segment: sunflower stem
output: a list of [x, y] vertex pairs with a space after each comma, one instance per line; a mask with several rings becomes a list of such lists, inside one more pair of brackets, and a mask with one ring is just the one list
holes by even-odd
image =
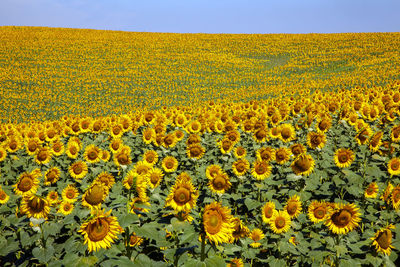
[[205, 259], [205, 233], [204, 231], [201, 235], [201, 240], [202, 238], [201, 243], [201, 261], [204, 261]]
[[129, 242], [130, 244], [130, 238], [129, 227], [126, 227], [125, 231], [126, 235], [126, 248], [127, 256], [130, 260], [132, 253], [132, 252]]
[[44, 237], [43, 226], [42, 228], [42, 223], [39, 224], [39, 225], [41, 232], [41, 240], [43, 248], [47, 247], [46, 246], [46, 242]]

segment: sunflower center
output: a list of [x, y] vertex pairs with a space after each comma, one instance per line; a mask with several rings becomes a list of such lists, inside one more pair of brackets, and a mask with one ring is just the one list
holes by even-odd
[[117, 126], [113, 128], [113, 133], [114, 135], [118, 135], [121, 131], [120, 127], [118, 126]]
[[31, 153], [32, 152], [36, 151], [37, 147], [38, 147], [36, 143], [34, 142], [30, 142], [28, 145], [28, 149]]
[[165, 164], [165, 165], [167, 169], [171, 169], [175, 166], [174, 165], [172, 161], [167, 161]]
[[95, 122], [93, 125], [93, 130], [95, 131], [99, 131], [100, 129], [100, 123], [99, 122]]
[[63, 208], [65, 212], [66, 211], [68, 211], [72, 208], [71, 207], [69, 203], [66, 203]]
[[123, 153], [118, 156], [118, 160], [119, 164], [123, 165], [127, 165], [129, 161], [129, 159], [127, 155]]
[[118, 150], [119, 146], [119, 143], [117, 142], [113, 142], [112, 145], [113, 150], [116, 150], [114, 151]]
[[40, 151], [37, 156], [37, 159], [40, 161], [45, 161], [47, 157], [47, 155], [46, 151]]
[[398, 170], [400, 165], [399, 162], [400, 161], [394, 161], [393, 163], [392, 161], [391, 168], [393, 170]]
[[240, 173], [244, 172], [245, 170], [245, 166], [243, 162], [238, 162], [240, 163], [236, 164], [236, 170]]
[[368, 195], [372, 195], [374, 192], [374, 188], [372, 187], [368, 187], [367, 190], [366, 189]]
[[230, 149], [231, 146], [231, 142], [227, 140], [222, 143], [222, 147], [225, 151]]
[[73, 171], [75, 174], [81, 174], [83, 171], [83, 169], [81, 165], [80, 164], [76, 164], [75, 166], [74, 164]]
[[218, 176], [213, 180], [213, 184], [215, 189], [220, 190], [224, 188], [226, 184], [226, 182], [224, 178], [220, 176]]
[[267, 170], [266, 166], [264, 165], [266, 164], [260, 163], [262, 164], [257, 164], [255, 167], [255, 172], [259, 175], [265, 174]]
[[325, 214], [326, 216], [326, 211], [324, 207], [317, 207], [314, 211], [314, 217], [317, 217], [315, 218], [320, 219], [324, 218]]
[[5, 192], [4, 191], [0, 191], [0, 200], [5, 200], [7, 196]]
[[75, 155], [77, 152], [77, 148], [75, 146], [71, 146], [69, 149], [70, 153], [73, 155]]
[[66, 197], [69, 199], [73, 199], [75, 196], [75, 192], [74, 194], [73, 190], [68, 190], [66, 193]]
[[395, 190], [392, 194], [392, 198], [394, 203], [395, 203], [399, 202], [400, 198], [400, 190]]
[[96, 205], [100, 203], [102, 201], [104, 193], [104, 190], [102, 186], [95, 184], [90, 190], [88, 194], [86, 195], [85, 200], [91, 205]]
[[45, 206], [45, 201], [39, 198], [36, 197], [28, 201], [28, 205], [31, 211], [36, 212], [34, 213], [39, 213], [43, 211]]
[[311, 142], [315, 147], [319, 146], [322, 141], [322, 137], [321, 137], [317, 135], [318, 136], [314, 136], [311, 140]]
[[352, 215], [349, 211], [341, 209], [340, 211], [336, 212], [332, 215], [332, 221], [336, 226], [340, 227], [344, 227], [348, 225], [351, 221]]
[[295, 214], [298, 208], [297, 209], [297, 204], [293, 202], [292, 202], [288, 203], [288, 204], [286, 209], [289, 215], [292, 216]]
[[295, 164], [296, 168], [302, 172], [309, 170], [311, 166], [311, 162], [308, 158], [304, 157], [301, 157], [301, 158], [295, 161]]
[[18, 185], [18, 189], [23, 192], [27, 192], [28, 191], [32, 188], [34, 183], [33, 182], [32, 178], [28, 176], [27, 177], [23, 177], [19, 183]]
[[256, 138], [259, 140], [261, 140], [267, 136], [267, 132], [263, 129], [261, 129], [257, 131], [256, 134]]
[[379, 245], [382, 249], [386, 249], [390, 247], [392, 238], [392, 234], [391, 231], [385, 230], [386, 231], [381, 232], [378, 236], [376, 240]]
[[288, 128], [283, 128], [281, 131], [281, 135], [283, 139], [287, 139], [291, 137], [291, 130]]
[[88, 225], [87, 231], [89, 239], [94, 242], [97, 242], [102, 240], [107, 236], [110, 231], [110, 226], [107, 220], [103, 218], [98, 218], [96, 221]]
[[159, 175], [155, 173], [153, 173], [150, 177], [150, 179], [151, 183], [155, 185], [159, 180]]
[[271, 218], [273, 214], [273, 209], [269, 207], [268, 208], [264, 210], [264, 216], [267, 218]]
[[180, 187], [175, 191], [174, 198], [175, 202], [177, 202], [179, 204], [183, 204], [187, 203], [190, 199], [190, 192], [187, 188], [181, 187]]
[[206, 225], [206, 231], [211, 234], [217, 234], [220, 230], [222, 226], [222, 219], [221, 215], [217, 212], [215, 211], [213, 211], [206, 214], [205, 227]]
[[168, 146], [172, 145], [174, 140], [172, 136], [166, 136], [164, 140], [164, 143]]
[[190, 150], [190, 153], [192, 157], [197, 157], [201, 155], [201, 149], [199, 147], [195, 146], [196, 147], [192, 147]]
[[154, 155], [150, 154], [146, 156], [146, 160], [148, 163], [152, 163], [153, 162], [155, 158]]
[[91, 150], [88, 154], [88, 158], [91, 160], [95, 160], [96, 159], [98, 155], [97, 156], [97, 152], [92, 150], [92, 152]]
[[346, 154], [340, 154], [338, 157], [340, 163], [346, 163], [349, 159], [348, 155]]
[[9, 144], [9, 148], [12, 150], [15, 150], [17, 147], [17, 143], [14, 141], [13, 141]]
[[277, 219], [276, 217], [275, 224], [276, 228], [280, 229], [284, 227], [286, 223], [285, 219], [282, 217], [278, 217]]

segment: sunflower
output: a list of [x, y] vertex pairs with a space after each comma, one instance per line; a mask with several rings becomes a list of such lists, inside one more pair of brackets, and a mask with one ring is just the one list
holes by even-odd
[[95, 181], [99, 181], [101, 183], [109, 189], [114, 185], [115, 181], [115, 179], [113, 175], [107, 172], [102, 172], [96, 177]]
[[100, 152], [100, 156], [99, 156], [102, 161], [106, 162], [110, 160], [110, 156], [111, 158], [110, 152], [107, 151], [109, 150], [101, 150]]
[[193, 144], [196, 144], [201, 142], [201, 137], [199, 135], [195, 134], [191, 134], [186, 141], [186, 145], [189, 146]]
[[133, 169], [128, 172], [123, 181], [123, 185], [126, 189], [130, 190], [135, 183], [136, 185], [137, 178], [138, 176], [137, 171], [136, 173]]
[[187, 121], [185, 116], [183, 115], [185, 114], [179, 114], [174, 118], [174, 122], [177, 127], [184, 128], [186, 125]]
[[51, 154], [55, 156], [60, 156], [64, 153], [65, 149], [64, 145], [60, 140], [56, 140], [51, 143]]
[[148, 181], [151, 188], [155, 188], [155, 187], [159, 186], [163, 178], [164, 174], [162, 170], [158, 168], [154, 167], [150, 169], [147, 174], [148, 178]]
[[51, 206], [53, 206], [58, 203], [58, 193], [55, 191], [51, 191], [47, 194], [46, 198], [50, 205]]
[[88, 168], [86, 163], [83, 161], [78, 161], [71, 164], [68, 169], [70, 176], [77, 180], [80, 180], [85, 177], [88, 172]]
[[105, 214], [103, 210], [97, 210], [93, 218], [83, 223], [78, 231], [80, 233], [84, 236], [84, 244], [88, 244], [88, 251], [90, 252], [99, 250], [101, 248], [109, 248], [116, 238], [118, 233], [122, 233], [123, 231], [118, 222], [116, 217], [110, 216], [111, 210]]
[[379, 149], [382, 143], [383, 132], [382, 131], [378, 131], [380, 132], [375, 133], [371, 138], [369, 142], [369, 147], [370, 151], [375, 152], [377, 152]]
[[392, 190], [391, 195], [392, 204], [395, 210], [398, 210], [400, 206], [400, 185], [398, 185]]
[[283, 124], [279, 126], [280, 128], [280, 134], [279, 138], [284, 142], [289, 142], [295, 139], [296, 139], [296, 133], [294, 127], [290, 124]]
[[133, 232], [130, 236], [129, 241], [129, 246], [132, 247], [138, 246], [142, 244], [144, 240], [142, 237], [140, 237]]
[[296, 143], [298, 144], [292, 144], [294, 145], [290, 146], [290, 149], [293, 155], [296, 157], [307, 152], [307, 151], [306, 147], [302, 144], [300, 143]]
[[7, 203], [10, 197], [9, 197], [6, 193], [0, 186], [0, 204], [4, 204]]
[[253, 137], [254, 138], [256, 142], [261, 143], [265, 142], [267, 139], [269, 135], [269, 131], [266, 127], [262, 127], [262, 128], [255, 130]]
[[360, 209], [354, 205], [356, 204], [348, 204], [338, 203], [340, 204], [335, 204], [334, 209], [330, 214], [325, 222], [325, 225], [328, 226], [331, 231], [336, 234], [346, 234], [356, 228], [361, 220], [359, 210]]
[[174, 131], [175, 137], [178, 142], [182, 140], [183, 140], [184, 136], [185, 138], [185, 133], [181, 130], [177, 129], [179, 130], [176, 130]]
[[205, 151], [204, 147], [203, 147], [199, 144], [193, 144], [189, 146], [188, 145], [186, 152], [187, 156], [190, 158], [199, 159], [204, 155]]
[[390, 197], [394, 187], [393, 186], [390, 182], [389, 182], [381, 197], [379, 198], [383, 200], [388, 204], [390, 203]]
[[95, 163], [100, 161], [100, 157], [101, 149], [93, 144], [91, 144], [87, 146], [84, 153], [84, 158], [87, 162], [91, 163]]
[[257, 242], [259, 241], [265, 237], [265, 236], [261, 229], [257, 228], [256, 228], [252, 230], [249, 235], [250, 239], [254, 242], [250, 243], [250, 247], [257, 248], [261, 246], [261, 243]]
[[202, 124], [198, 120], [194, 120], [192, 121], [186, 125], [186, 131], [190, 133], [196, 133], [200, 132], [202, 128]]
[[4, 161], [7, 156], [7, 152], [5, 148], [1, 146], [0, 147], [0, 162]]
[[115, 124], [111, 126], [109, 130], [110, 134], [112, 138], [121, 138], [121, 136], [122, 136], [124, 132], [122, 126], [119, 124]]
[[234, 156], [238, 158], [244, 158], [246, 156], [247, 152], [245, 148], [241, 146], [239, 146], [235, 148], [234, 151]]
[[118, 152], [123, 146], [123, 143], [121, 139], [119, 138], [113, 138], [110, 143], [109, 145], [110, 151], [114, 154]]
[[41, 171], [37, 168], [30, 172], [30, 173], [26, 172], [22, 173], [19, 177], [18, 181], [14, 186], [14, 190], [15, 194], [20, 195], [28, 195], [33, 194], [37, 191], [39, 183], [38, 179], [41, 175]]
[[41, 141], [37, 138], [36, 137], [34, 138], [28, 139], [25, 143], [26, 152], [30, 155], [33, 156], [35, 155], [37, 151], [40, 147]]
[[75, 187], [74, 185], [70, 184], [62, 191], [62, 196], [63, 200], [68, 202], [73, 203], [77, 201], [77, 197], [79, 196], [79, 192], [78, 191]]
[[232, 238], [232, 234], [235, 229], [234, 228], [233, 217], [229, 208], [228, 207], [224, 207], [218, 202], [214, 202], [205, 206], [203, 216], [203, 220], [204, 230], [208, 239], [216, 244], [221, 243], [227, 243], [231, 242]]
[[37, 151], [35, 155], [35, 162], [40, 165], [41, 164], [46, 164], [50, 162], [52, 155], [51, 150], [47, 147], [40, 147]]
[[195, 188], [190, 180], [177, 179], [169, 194], [166, 199], [166, 206], [172, 207], [176, 212], [183, 211], [190, 211], [196, 204], [198, 196], [198, 192]]
[[236, 176], [242, 176], [249, 170], [250, 166], [249, 162], [246, 159], [242, 158], [237, 160], [232, 164], [232, 169]]
[[274, 213], [269, 221], [270, 226], [273, 232], [277, 234], [283, 233], [287, 232], [290, 228], [291, 224], [291, 220], [290, 216], [287, 212], [286, 210], [279, 211], [275, 210]]
[[[147, 200], [149, 199], [143, 199], [140, 197], [135, 197], [134, 199], [133, 197], [130, 203], [129, 202], [130, 212], [134, 214], [138, 214], [140, 217], [142, 213], [146, 213], [150, 211], [146, 208], [143, 207], [145, 206], [150, 207], [150, 203]], [[135, 205], [138, 204], [140, 205]]]
[[21, 145], [21, 141], [17, 138], [13, 136], [13, 137], [10, 138], [6, 145], [6, 148], [9, 153], [14, 153], [18, 151], [20, 149]]
[[179, 164], [177, 159], [175, 157], [171, 156], [166, 156], [162, 161], [162, 168], [163, 168], [165, 172], [170, 173], [175, 172], [177, 169]]
[[145, 161], [138, 161], [135, 165], [133, 169], [139, 176], [143, 176], [147, 175], [148, 172], [152, 167], [153, 166]]
[[274, 202], [270, 201], [263, 206], [262, 211], [262, 219], [264, 223], [269, 223], [273, 215], [275, 210], [275, 206]]
[[227, 267], [244, 267], [244, 264], [242, 259], [238, 258], [235, 258], [231, 260], [227, 265]]
[[145, 161], [152, 166], [156, 164], [158, 161], [158, 157], [159, 159], [157, 152], [153, 150], [149, 150], [145, 152], [143, 156], [143, 160]]
[[395, 229], [394, 225], [391, 224], [381, 229], [376, 232], [375, 236], [370, 239], [373, 240], [372, 246], [373, 245], [375, 245], [377, 252], [381, 252], [384, 254], [389, 256], [391, 253], [391, 249], [395, 247], [392, 246], [392, 233], [391, 229]]
[[232, 242], [235, 241], [236, 241], [247, 236], [250, 232], [247, 226], [246, 227], [240, 219], [241, 218], [233, 217], [232, 221], [234, 230], [232, 233]]
[[103, 202], [104, 202], [106, 197], [108, 194], [108, 187], [104, 186], [101, 182], [97, 181], [96, 181], [87, 189], [83, 195], [82, 200], [82, 206], [85, 206], [91, 208], [99, 208]]
[[116, 166], [126, 166], [131, 164], [132, 163], [131, 154], [131, 148], [128, 146], [123, 146], [121, 149], [114, 154], [114, 162]]
[[269, 133], [269, 136], [272, 138], [276, 139], [280, 137], [280, 128], [278, 126], [271, 128], [271, 129]]
[[300, 197], [296, 195], [290, 197], [285, 207], [284, 208], [292, 219], [298, 217], [298, 216], [302, 210], [301, 201], [300, 202]]
[[264, 161], [256, 160], [253, 165], [254, 165], [251, 171], [251, 174], [258, 180], [263, 180], [269, 177], [271, 173], [272, 168], [271, 167], [268, 163]]
[[71, 203], [66, 201], [62, 201], [64, 202], [61, 202], [58, 210], [58, 213], [60, 213], [64, 215], [68, 215], [68, 214], [72, 213], [73, 209], [74, 209], [74, 205]]
[[379, 188], [376, 182], [373, 182], [368, 185], [368, 186], [365, 190], [364, 194], [365, 198], [376, 198], [378, 194]]
[[214, 178], [209, 179], [209, 181], [208, 185], [210, 188], [212, 192], [222, 194], [231, 187], [231, 183], [228, 175], [227, 174], [223, 172], [220, 172], [213, 177]]
[[293, 171], [296, 175], [303, 175], [307, 176], [313, 171], [315, 164], [315, 163], [311, 155], [305, 154], [300, 154], [300, 155], [296, 157], [294, 161], [292, 162], [291, 167]]
[[395, 175], [400, 175], [400, 158], [399, 158], [395, 157], [397, 158], [392, 158], [388, 163], [388, 171], [391, 176], [391, 177]]
[[256, 155], [257, 159], [260, 160], [267, 162], [267, 163], [271, 161], [275, 160], [275, 149], [271, 147], [264, 147], [257, 150]]
[[46, 171], [44, 177], [45, 175], [44, 185], [48, 186], [54, 184], [59, 180], [61, 172], [59, 168], [56, 166], [54, 166]]
[[27, 195], [22, 198], [21, 205], [20, 209], [22, 214], [26, 214], [28, 218], [29, 218], [33, 217], [38, 219], [42, 218], [47, 219], [47, 217], [50, 211], [50, 207], [48, 201], [44, 198], [34, 195]]
[[366, 144], [372, 134], [372, 131], [368, 124], [365, 127], [360, 130], [359, 131], [355, 137], [357, 143], [360, 145]]
[[67, 156], [72, 159], [76, 159], [78, 156], [80, 149], [80, 145], [76, 142], [68, 142], [67, 146], [66, 151]]
[[289, 148], [283, 147], [275, 150], [274, 156], [277, 163], [282, 165], [289, 161], [291, 153], [291, 150]]
[[392, 141], [396, 143], [400, 141], [400, 125], [395, 125], [397, 126], [393, 126], [392, 130], [391, 128], [391, 132], [390, 136]]
[[234, 145], [232, 141], [226, 138], [223, 138], [219, 143], [219, 145], [221, 153], [225, 154], [229, 153], [232, 149]]
[[327, 131], [328, 131], [332, 124], [332, 120], [328, 117], [324, 117], [318, 121], [316, 127], [317, 125], [317, 131], [324, 133]]
[[314, 200], [309, 206], [308, 209], [308, 216], [309, 218], [314, 224], [325, 221], [329, 216], [332, 211], [332, 210], [331, 206], [327, 203], [323, 201], [322, 202]]
[[142, 137], [143, 141], [145, 144], [149, 144], [155, 140], [156, 136], [155, 130], [152, 128], [148, 128], [150, 127], [146, 128], [145, 128], [142, 133]]
[[354, 152], [351, 149], [341, 148], [337, 150], [336, 151], [334, 157], [335, 164], [340, 168], [345, 168], [350, 166], [354, 160], [355, 158]]
[[176, 138], [174, 133], [169, 133], [162, 137], [162, 140], [161, 144], [166, 148], [170, 148], [174, 147], [177, 143], [178, 142], [177, 138]]
[[225, 135], [224, 138], [229, 139], [233, 144], [233, 145], [237, 144], [240, 140], [240, 133], [236, 130], [232, 130], [228, 131]]
[[307, 145], [312, 149], [320, 148], [321, 149], [325, 146], [326, 142], [326, 137], [324, 133], [318, 132], [309, 132], [307, 136]]

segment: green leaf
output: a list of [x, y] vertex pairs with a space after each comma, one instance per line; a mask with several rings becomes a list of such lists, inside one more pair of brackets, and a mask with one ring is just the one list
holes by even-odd
[[32, 251], [33, 256], [43, 263], [47, 263], [53, 258], [54, 254], [54, 248], [51, 246], [47, 246], [49, 247], [43, 248], [35, 247]]
[[119, 222], [120, 226], [124, 228], [127, 227], [132, 224], [139, 221], [139, 219], [137, 215], [132, 213], [128, 213], [128, 214], [123, 215], [119, 217]]
[[204, 261], [207, 267], [226, 267], [226, 264], [224, 259], [216, 255], [213, 256], [208, 258]]
[[245, 200], [245, 204], [249, 210], [252, 210], [261, 206], [261, 203], [250, 198], [246, 198]]

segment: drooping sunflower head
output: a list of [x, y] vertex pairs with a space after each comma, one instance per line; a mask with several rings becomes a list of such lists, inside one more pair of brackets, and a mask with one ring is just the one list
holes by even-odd
[[317, 129], [319, 132], [323, 132], [324, 133], [331, 127], [332, 123], [331, 119], [328, 117], [323, 117], [322, 120], [321, 118], [317, 124]]
[[391, 176], [398, 175], [400, 174], [400, 158], [394, 157], [396, 158], [392, 158], [388, 163], [388, 171]]
[[296, 195], [290, 197], [285, 207], [284, 208], [292, 219], [298, 217], [298, 216], [302, 210], [301, 201], [300, 202], [300, 197]]
[[254, 163], [254, 165], [251, 171], [252, 175], [258, 180], [263, 180], [270, 176], [272, 169], [272, 167], [265, 161], [256, 160]]
[[400, 184], [396, 186], [392, 191], [391, 196], [392, 204], [395, 210], [398, 210], [400, 206]]
[[138, 236], [137, 234], [133, 232], [130, 236], [129, 241], [129, 246], [132, 247], [138, 246], [142, 244], [144, 240], [143, 238]]
[[298, 144], [293, 144], [290, 148], [293, 155], [296, 157], [307, 152], [307, 151], [306, 147], [302, 144], [300, 143], [296, 143]]
[[83, 161], [78, 161], [71, 164], [68, 169], [70, 176], [77, 180], [80, 180], [85, 177], [88, 172], [88, 168], [86, 163]]
[[328, 217], [332, 211], [332, 210], [331, 206], [327, 203], [323, 201], [322, 202], [314, 200], [309, 206], [308, 209], [308, 216], [311, 221], [316, 224], [317, 223], [325, 221]]
[[382, 143], [383, 132], [382, 131], [378, 131], [380, 132], [375, 133], [371, 138], [369, 142], [369, 149], [373, 152], [374, 152], [378, 151]]
[[233, 217], [232, 222], [234, 226], [234, 230], [232, 233], [233, 240], [236, 241], [247, 236], [250, 232], [247, 226], [246, 227], [240, 219], [241, 218]]
[[224, 207], [218, 202], [213, 202], [213, 203], [206, 205], [204, 211], [203, 216], [203, 220], [204, 230], [208, 239], [216, 244], [221, 243], [229, 243], [233, 239], [232, 234], [234, 230], [233, 215], [232, 217], [231, 212], [228, 207]]
[[50, 207], [48, 202], [46, 199], [39, 196], [33, 195], [28, 195], [24, 196], [21, 202], [21, 213], [26, 214], [28, 218], [29, 218], [33, 217], [38, 219], [42, 218], [47, 219], [47, 217], [50, 211]]
[[388, 204], [390, 203], [390, 197], [394, 187], [393, 186], [390, 182], [389, 182], [381, 197], [379, 198], [383, 200]]
[[101, 182], [97, 181], [96, 181], [87, 189], [82, 198], [82, 205], [91, 208], [98, 208], [103, 203], [105, 199], [108, 194], [108, 187], [104, 186]]
[[264, 223], [269, 223], [269, 222], [273, 216], [273, 215], [275, 211], [275, 206], [274, 202], [270, 201], [269, 200], [262, 208], [262, 219]]
[[340, 204], [335, 204], [335, 208], [330, 214], [325, 222], [325, 223], [333, 233], [338, 234], [346, 234], [356, 228], [361, 220], [359, 210], [360, 209], [354, 205], [356, 204], [348, 204], [338, 203]]
[[141, 160], [143, 161], [138, 161], [135, 165], [133, 170], [140, 176], [144, 176], [148, 174], [149, 170], [153, 167], [150, 164], [145, 161]]
[[90, 252], [99, 250], [101, 248], [109, 248], [116, 238], [118, 233], [122, 233], [123, 231], [118, 222], [116, 217], [110, 216], [111, 210], [105, 214], [103, 210], [98, 210], [94, 218], [82, 224], [79, 231], [84, 237], [84, 244], [88, 244], [88, 251]]
[[191, 134], [186, 141], [186, 145], [188, 146], [202, 142], [201, 141], [201, 137], [197, 134]]
[[289, 214], [288, 214], [286, 210], [279, 211], [275, 210], [273, 215], [269, 221], [270, 226], [273, 232], [278, 234], [287, 232], [290, 228], [291, 224], [291, 218]]
[[345, 168], [350, 166], [354, 160], [355, 158], [354, 152], [352, 150], [344, 148], [339, 148], [341, 149], [336, 150], [334, 157], [335, 164], [340, 168]]
[[372, 246], [373, 244], [376, 248], [377, 252], [380, 252], [386, 255], [390, 255], [391, 253], [391, 249], [395, 247], [392, 246], [392, 233], [391, 229], [395, 229], [394, 225], [391, 224], [381, 229], [376, 232], [375, 236], [370, 239], [373, 240]]
[[215, 178], [210, 179], [208, 185], [210, 188], [212, 192], [219, 193], [223, 193], [231, 187], [231, 183], [228, 175], [224, 172], [220, 172], [213, 177]]
[[372, 134], [372, 131], [369, 125], [367, 124], [368, 125], [363, 125], [363, 128], [361, 128], [355, 137], [356, 141], [359, 145], [362, 145], [367, 143], [369, 139]]
[[292, 162], [291, 167], [293, 171], [296, 175], [303, 175], [307, 176], [313, 171], [315, 164], [315, 163], [311, 155], [307, 154], [300, 154], [300, 155], [296, 157], [294, 161]]
[[226, 138], [224, 138], [219, 142], [219, 146], [222, 153], [225, 154], [230, 152], [234, 145], [232, 141]]
[[166, 199], [166, 206], [172, 207], [176, 212], [183, 211], [190, 211], [196, 204], [198, 196], [198, 192], [195, 188], [190, 180], [189, 181], [180, 179], [178, 179], [175, 184], [172, 188], [170, 193]]
[[367, 198], [376, 198], [378, 194], [379, 190], [379, 188], [376, 182], [373, 182], [369, 184], [365, 190], [364, 195]]
[[7, 152], [5, 148], [1, 146], [0, 147], [0, 162], [4, 161], [7, 156]]
[[131, 154], [131, 148], [128, 146], [123, 146], [119, 151], [114, 154], [114, 161], [115, 165], [120, 166], [126, 166], [131, 164], [132, 163]]
[[41, 175], [41, 173], [40, 169], [35, 169], [29, 173], [27, 172], [22, 173], [19, 177], [17, 184], [14, 185], [14, 192], [18, 195], [26, 195], [33, 194], [37, 191], [39, 183], [38, 179]]

